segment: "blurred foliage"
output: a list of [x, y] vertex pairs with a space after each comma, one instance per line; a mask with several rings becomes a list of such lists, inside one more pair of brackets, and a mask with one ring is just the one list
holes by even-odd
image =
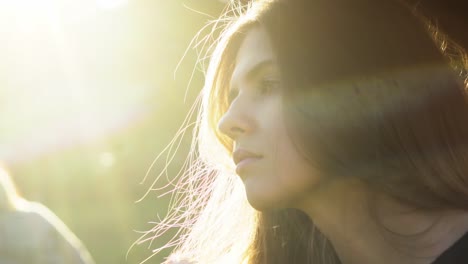
[[[150, 173], [147, 181], [140, 184], [152, 162], [172, 138], [186, 115], [202, 85], [202, 74], [197, 71], [189, 88], [186, 103], [183, 98], [196, 60], [196, 53], [191, 49], [174, 78], [174, 71], [194, 35], [210, 18], [190, 9], [217, 16], [222, 8], [222, 3], [214, 0], [206, 1], [173, 1], [133, 0], [118, 8], [96, 9], [91, 17], [71, 17], [73, 9], [65, 5], [77, 2], [70, 0], [59, 1], [63, 20], [74, 18], [73, 22], [60, 24], [66, 46], [73, 50], [76, 69], [80, 74], [71, 79], [91, 91], [99, 91], [101, 98], [86, 98], [78, 112], [99, 111], [108, 106], [107, 112], [121, 114], [117, 110], [136, 103], [115, 102], [111, 100], [114, 96], [133, 98], [132, 93], [143, 93], [138, 102], [139, 111], [122, 124], [97, 135], [79, 140], [69, 137], [68, 133], [81, 127], [71, 127], [64, 119], [86, 118], [79, 114], [67, 112], [67, 102], [63, 101], [54, 108], [52, 102], [20, 103], [28, 98], [33, 101], [40, 96], [39, 92], [51, 95], [66, 88], [70, 79], [54, 53], [54, 49], [44, 52], [48, 39], [37, 38], [35, 43], [28, 43], [28, 50], [21, 59], [23, 66], [14, 68], [19, 55], [12, 53], [13, 48], [28, 40], [8, 35], [4, 30], [0, 32], [7, 41], [0, 46], [8, 59], [0, 63], [0, 79], [4, 84], [0, 91], [2, 103], [15, 100], [16, 104], [3, 104], [0, 143], [2, 157], [20, 192], [25, 198], [43, 203], [58, 215], [83, 242], [98, 263], [139, 263], [151, 254], [151, 250], [165, 242], [159, 238], [148, 249], [148, 244], [134, 247], [126, 258], [127, 251], [141, 234], [137, 232], [150, 229], [157, 217], [165, 214], [169, 197], [158, 198], [158, 193], [151, 192], [142, 202], [134, 203], [145, 194], [153, 180], [164, 164], [164, 159], [158, 163]], [[42, 145], [37, 142], [41, 137], [38, 131], [47, 124], [50, 130], [42, 129], [51, 138], [61, 142], [60, 147], [45, 146], [32, 154], [23, 154], [24, 145]], [[187, 137], [170, 169], [175, 175], [184, 160], [191, 139]], [[164, 254], [151, 259], [148, 263], [160, 263]], [[0, 29], [7, 29], [12, 25], [3, 20]], [[58, 113], [62, 115], [61, 119], [45, 116]], [[62, 126], [49, 124], [64, 122]], [[50, 110], [44, 110], [49, 105]]]

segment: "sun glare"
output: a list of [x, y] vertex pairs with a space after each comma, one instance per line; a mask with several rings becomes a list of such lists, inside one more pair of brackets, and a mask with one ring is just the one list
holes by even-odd
[[104, 17], [106, 10], [124, 6], [128, 1], [121, 0], [16, 0], [14, 1], [0, 1], [0, 32], [2, 39], [0, 54], [2, 58], [0, 75], [3, 79], [0, 90], [0, 96], [9, 100], [2, 100], [1, 112], [3, 127], [0, 132], [0, 160], [12, 161], [41, 154], [58, 148], [84, 142], [108, 134], [138, 118], [145, 109], [140, 103], [145, 99], [148, 87], [125, 81], [128, 76], [103, 76], [102, 72], [111, 72], [114, 65], [105, 65], [106, 61], [100, 57], [118, 60], [112, 49], [116, 50], [119, 44], [114, 41], [118, 32], [107, 31], [108, 35], [102, 34], [96, 29], [105, 22], [99, 21], [100, 11]]
[[129, 2], [126, 0], [97, 0], [97, 6], [101, 8], [108, 9], [118, 8], [123, 6]]

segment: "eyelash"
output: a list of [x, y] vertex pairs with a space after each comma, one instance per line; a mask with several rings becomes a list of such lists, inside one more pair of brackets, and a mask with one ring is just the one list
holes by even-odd
[[[260, 79], [259, 83], [255, 89], [255, 95], [258, 96], [263, 96], [268, 95], [277, 90], [281, 82], [277, 80], [272, 78], [265, 78], [261, 80]], [[229, 105], [236, 98], [238, 94], [238, 90], [231, 90], [228, 95], [228, 99]]]
[[258, 88], [257, 87], [257, 91], [259, 92], [259, 95], [267, 95], [277, 90], [280, 83], [278, 80], [274, 79], [273, 79], [266, 78], [262, 79]]

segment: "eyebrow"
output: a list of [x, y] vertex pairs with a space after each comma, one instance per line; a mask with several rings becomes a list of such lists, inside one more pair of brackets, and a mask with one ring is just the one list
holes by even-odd
[[[256, 64], [248, 70], [246, 74], [245, 75], [245, 80], [252, 80], [257, 76], [266, 68], [270, 66], [274, 65], [274, 61], [270, 59], [266, 60], [264, 60]], [[233, 99], [232, 94], [236, 93], [238, 90], [237, 86], [232, 82], [238, 74], [234, 74], [237, 73], [234, 71], [230, 81], [229, 88], [230, 88], [228, 93], [229, 95], [229, 100]]]

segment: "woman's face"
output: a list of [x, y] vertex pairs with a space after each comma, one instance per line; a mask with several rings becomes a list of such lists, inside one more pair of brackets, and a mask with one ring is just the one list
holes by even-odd
[[318, 180], [317, 174], [307, 161], [298, 152], [287, 134], [283, 119], [280, 75], [278, 71], [271, 45], [266, 31], [260, 27], [255, 27], [248, 31], [238, 51], [229, 89], [230, 99], [230, 106], [219, 122], [219, 130], [234, 140], [233, 158], [236, 168], [236, 173], [240, 176], [244, 183], [248, 200], [253, 207], [259, 210], [293, 207], [308, 195]]

